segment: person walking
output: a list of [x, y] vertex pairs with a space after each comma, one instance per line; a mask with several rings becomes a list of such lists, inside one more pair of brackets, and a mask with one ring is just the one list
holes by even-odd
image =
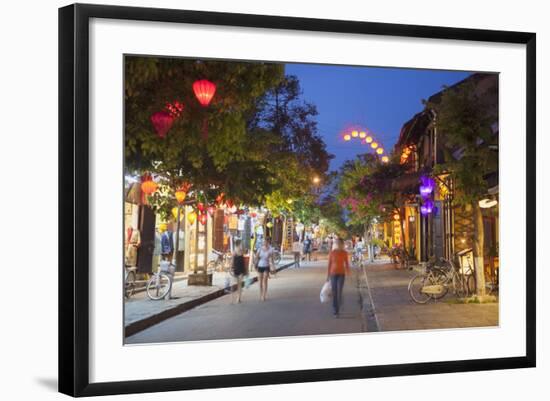
[[299, 240], [296, 236], [292, 245], [292, 250], [294, 257], [295, 268], [299, 268], [300, 266], [301, 252], [301, 245]]
[[237, 284], [237, 288], [233, 295], [232, 299], [233, 303], [241, 303], [242, 290], [243, 284], [243, 280], [247, 270], [245, 263], [241, 241], [237, 241], [237, 242], [234, 248], [232, 264], [232, 273], [235, 278]]
[[330, 252], [329, 256], [327, 276], [327, 281], [330, 280], [332, 292], [333, 304], [333, 311], [334, 317], [338, 317], [342, 301], [342, 294], [346, 275], [350, 273], [349, 259], [347, 251], [344, 248], [344, 241], [340, 238], [336, 238], [335, 249]]
[[262, 244], [262, 245], [256, 253], [255, 257], [258, 274], [260, 285], [260, 300], [265, 302], [266, 298], [268, 285], [268, 280], [270, 272], [270, 266], [273, 262], [273, 250], [270, 239], [266, 238], [265, 239]]
[[310, 237], [306, 237], [303, 248], [304, 256], [306, 261], [311, 261], [312, 243], [311, 239]]

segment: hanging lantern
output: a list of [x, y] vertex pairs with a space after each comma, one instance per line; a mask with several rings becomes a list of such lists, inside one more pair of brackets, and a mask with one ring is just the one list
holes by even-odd
[[396, 213], [393, 215], [393, 219], [397, 221], [401, 218], [400, 217], [398, 213]]
[[192, 212], [188, 213], [187, 219], [189, 224], [192, 225], [194, 224], [197, 218], [197, 215], [195, 211], [190, 211]]
[[426, 200], [420, 208], [421, 213], [422, 215], [426, 215], [431, 213], [434, 211], [434, 207], [433, 200], [432, 202], [429, 198], [428, 200]]
[[389, 161], [389, 160], [388, 156], [383, 156], [381, 160], [383, 161], [381, 162], [388, 163]]
[[168, 112], [164, 111], [154, 113], [151, 117], [151, 121], [154, 127], [157, 134], [160, 138], [165, 138], [166, 134], [170, 129], [174, 121], [174, 117]]
[[203, 214], [200, 214], [198, 218], [200, 223], [202, 224], [200, 225], [205, 225], [207, 221], [207, 214], [205, 213], [201, 213]]
[[146, 174], [142, 176], [142, 181], [141, 188], [142, 192], [146, 194], [146, 195], [150, 195], [156, 191], [158, 187], [157, 183], [153, 180], [151, 175], [150, 174]]
[[350, 141], [351, 139], [351, 135], [349, 134], [345, 134], [343, 138], [345, 142], [346, 141]]
[[225, 195], [223, 192], [221, 193], [216, 197], [216, 201], [217, 205], [221, 207], [225, 196]]
[[367, 143], [369, 143], [373, 142], [373, 138], [371, 136], [367, 136], [365, 139], [366, 144]]
[[371, 148], [376, 149], [378, 146], [377, 142], [372, 142], [371, 144]]
[[201, 202], [200, 201], [197, 205], [197, 208], [202, 214], [205, 210], [205, 205]]
[[420, 195], [424, 198], [427, 198], [433, 191], [435, 186], [435, 182], [432, 178], [425, 176], [421, 176], [420, 178], [421, 184], [419, 188]]
[[266, 225], [268, 228], [272, 228], [273, 227], [273, 223], [270, 221], [266, 223]]
[[366, 136], [366, 132], [362, 131], [360, 132], [359, 133], [359, 138], [364, 139]]
[[203, 80], [198, 80], [193, 83], [193, 90], [200, 104], [205, 107], [209, 105], [215, 93], [216, 89], [216, 85], [205, 79], [201, 79]]
[[383, 148], [379, 148], [376, 150], [377, 154], [381, 154], [385, 151], [384, 150]]
[[357, 130], [353, 130], [351, 134], [352, 138], [353, 136], [354, 138], [359, 136], [359, 132]]
[[[173, 207], [171, 211], [174, 219], [177, 223], [178, 210], [179, 208], [177, 207]], [[184, 213], [180, 212], [180, 221], [183, 221], [184, 217]]]

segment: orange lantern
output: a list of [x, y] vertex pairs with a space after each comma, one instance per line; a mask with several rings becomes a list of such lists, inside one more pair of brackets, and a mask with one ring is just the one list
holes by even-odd
[[142, 181], [141, 188], [142, 192], [148, 195], [152, 194], [156, 191], [158, 187], [157, 183], [153, 181], [152, 176], [148, 174], [147, 174], [142, 177]]
[[175, 196], [178, 203], [181, 204], [185, 201], [186, 197], [188, 191], [191, 186], [191, 184], [187, 183], [183, 183], [175, 192]]
[[197, 214], [193, 211], [188, 214], [187, 219], [189, 224], [192, 225], [194, 224], [197, 218]]

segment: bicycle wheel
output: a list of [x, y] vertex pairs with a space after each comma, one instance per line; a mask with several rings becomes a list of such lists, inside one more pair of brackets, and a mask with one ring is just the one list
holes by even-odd
[[135, 290], [136, 282], [135, 284], [136, 279], [136, 275], [134, 271], [130, 271], [127, 275], [125, 285], [125, 298], [129, 298], [134, 294]]
[[431, 296], [434, 300], [438, 300], [446, 296], [449, 290], [448, 285], [448, 281], [447, 273], [443, 270], [438, 268], [434, 268], [431, 272], [432, 276], [432, 285], [441, 285], [443, 288], [442, 292], [438, 294], [431, 294]]
[[279, 264], [281, 260], [281, 256], [280, 252], [274, 252], [273, 257], [274, 264], [277, 265]]
[[459, 274], [454, 273], [452, 279], [453, 287], [455, 295], [459, 298], [463, 298], [467, 296], [467, 285], [465, 281], [465, 277]]
[[207, 269], [208, 271], [212, 271], [216, 270], [216, 262], [214, 261], [209, 261], [207, 265]]
[[149, 298], [153, 300], [159, 300], [165, 297], [169, 293], [172, 283], [170, 278], [167, 274], [163, 272], [159, 272], [152, 277], [147, 283], [146, 291]]
[[413, 301], [419, 304], [424, 304], [430, 300], [431, 296], [432, 295], [422, 292], [423, 287], [426, 285], [431, 285], [432, 278], [427, 274], [423, 273], [415, 276], [410, 280], [408, 287], [408, 291], [410, 296]]

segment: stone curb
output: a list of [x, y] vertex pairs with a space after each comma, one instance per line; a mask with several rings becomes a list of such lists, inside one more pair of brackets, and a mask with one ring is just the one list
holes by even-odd
[[[222, 288], [222, 289], [183, 303], [162, 311], [154, 315], [149, 316], [145, 318], [131, 323], [126, 326], [124, 332], [125, 337], [131, 336], [172, 317], [185, 312], [198, 306], [211, 301], [227, 294], [228, 292], [228, 288]], [[294, 262], [291, 262], [276, 268], [276, 273], [293, 265], [294, 265]], [[238, 284], [233, 284], [230, 288], [230, 292], [236, 290]], [[258, 277], [254, 277], [252, 280], [252, 284], [258, 281]]]

